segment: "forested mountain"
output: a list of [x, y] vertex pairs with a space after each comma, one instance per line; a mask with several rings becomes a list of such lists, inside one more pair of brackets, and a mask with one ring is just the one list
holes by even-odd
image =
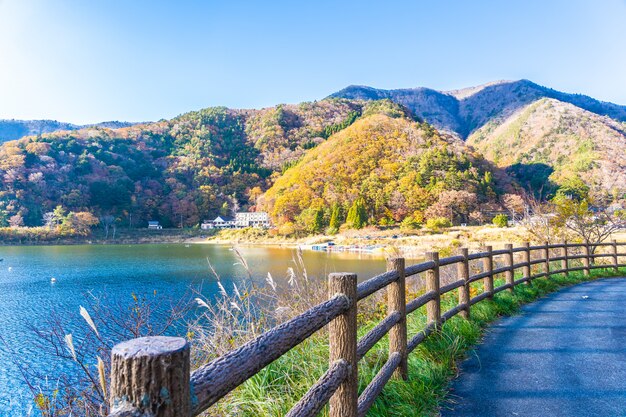
[[[271, 213], [278, 224], [318, 232], [329, 226], [336, 230], [345, 222], [356, 227], [365, 223], [387, 225], [403, 221], [421, 222], [426, 218], [452, 218], [456, 222], [470, 223], [485, 220], [487, 211], [498, 206], [497, 194], [512, 190], [511, 185], [494, 174], [493, 168], [479, 155], [470, 151], [463, 142], [450, 135], [442, 135], [426, 123], [417, 122], [404, 115], [391, 116], [376, 114], [360, 119], [306, 154], [300, 162], [281, 176], [262, 198], [260, 205]], [[351, 213], [359, 211], [363, 213], [359, 224], [352, 224]]]
[[[165, 227], [177, 225], [194, 226], [204, 219], [242, 209], [267, 208], [277, 224], [287, 230], [317, 231], [327, 227], [337, 229], [344, 221], [356, 227], [368, 224], [417, 223], [429, 218], [446, 217], [458, 222], [479, 222], [501, 208], [504, 194], [520, 192], [519, 183], [544, 198], [560, 187], [597, 187], [617, 195], [626, 189], [626, 168], [623, 156], [626, 149], [626, 108], [578, 95], [565, 94], [525, 81], [497, 83], [445, 93], [423, 88], [385, 91], [366, 87], [350, 87], [324, 100], [293, 105], [280, 105], [259, 110], [240, 110], [217, 107], [190, 112], [169, 120], [121, 127], [117, 125], [83, 127], [35, 122], [13, 125], [15, 135], [28, 131], [34, 135], [0, 145], [0, 225], [40, 225], [44, 215], [60, 205], [67, 211], [117, 219], [118, 224], [144, 225], [147, 220], [159, 220]], [[57, 127], [64, 130], [45, 134], [44, 129]]]
[[622, 122], [584, 110], [574, 105], [557, 100], [543, 98], [520, 109], [501, 122], [489, 122], [476, 131], [468, 138], [467, 142], [485, 155], [487, 159], [506, 169], [524, 185], [545, 197], [553, 193], [559, 186], [578, 187], [584, 186], [614, 194], [625, 193], [626, 187], [626, 123]]
[[26, 136], [39, 135], [60, 131], [76, 130], [87, 127], [95, 127], [118, 128], [130, 126], [134, 123], [113, 121], [100, 123], [92, 125], [83, 126], [60, 122], [53, 120], [24, 120], [0, 119], [0, 143], [21, 138]]
[[171, 120], [116, 129], [93, 127], [29, 137], [3, 144], [0, 148], [0, 176], [3, 182], [0, 191], [0, 223], [41, 225], [43, 214], [60, 205], [71, 211], [88, 211], [98, 216], [113, 215], [123, 224], [144, 222], [150, 219], [160, 220], [165, 226], [182, 224], [190, 226], [219, 213], [227, 214], [241, 207], [251, 207], [277, 176], [303, 156], [305, 152], [351, 124], [357, 119], [372, 114], [398, 114], [404, 112], [399, 106], [390, 102], [361, 102], [338, 99], [295, 105], [282, 105], [260, 110], [235, 110], [224, 108], [210, 108], [185, 114]]
[[483, 153], [488, 160], [505, 169], [530, 191], [543, 197], [549, 197], [559, 186], [582, 186], [610, 193], [623, 193], [626, 189], [626, 167], [623, 156], [626, 149], [626, 107], [596, 100], [584, 95], [564, 93], [538, 85], [527, 80], [513, 81], [502, 81], [460, 90], [442, 92], [423, 88], [392, 90], [380, 90], [367, 87], [351, 86], [330, 96], [369, 100], [386, 98], [408, 107], [416, 115], [442, 130], [455, 134]]
[[544, 87], [527, 80], [500, 81], [465, 89], [446, 92], [425, 88], [385, 90], [362, 86], [350, 86], [330, 96], [335, 97], [369, 100], [389, 99], [410, 109], [415, 115], [424, 119], [439, 129], [453, 132], [464, 138], [487, 123], [504, 119], [529, 104], [543, 98], [551, 98], [571, 104], [599, 115], [605, 115], [619, 121], [626, 121], [626, 107], [596, 100], [590, 97], [578, 94], [568, 94]]

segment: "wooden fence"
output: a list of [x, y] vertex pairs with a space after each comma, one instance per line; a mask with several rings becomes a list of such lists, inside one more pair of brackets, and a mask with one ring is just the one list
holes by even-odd
[[[329, 329], [329, 369], [286, 415], [290, 417], [315, 416], [329, 402], [330, 417], [349, 417], [364, 416], [390, 378], [407, 379], [407, 355], [448, 320], [458, 314], [465, 318], [470, 318], [471, 306], [504, 290], [512, 291], [515, 286], [523, 283], [530, 285], [532, 280], [554, 274], [581, 271], [587, 276], [593, 268], [617, 268], [626, 266], [618, 262], [626, 253], [619, 253], [618, 248], [626, 244], [614, 242], [593, 245], [566, 243], [516, 247], [508, 243], [502, 251], [486, 247], [482, 253], [469, 254], [467, 249], [461, 249], [459, 255], [440, 259], [437, 252], [428, 253], [424, 262], [408, 267], [402, 257], [388, 261], [388, 271], [357, 285], [357, 275], [350, 273], [334, 273], [329, 275], [329, 299], [190, 373], [189, 345], [185, 339], [168, 337], [145, 337], [124, 342], [114, 347], [112, 354], [110, 395], [111, 399], [111, 416], [132, 416], [185, 417], [198, 415], [278, 358], [327, 325]], [[387, 287], [387, 316], [363, 337], [357, 340], [357, 303], [361, 300]], [[385, 334], [389, 334], [389, 357], [378, 373], [364, 390], [358, 395], [358, 362]], [[406, 317], [422, 306], [426, 307], [427, 323], [423, 329], [409, 339], [407, 334]], [[406, 303], [406, 278], [420, 273], [425, 273], [425, 293]], [[446, 312], [441, 312], [441, 295], [458, 290], [458, 304]], [[456, 265], [455, 281], [441, 286], [440, 271], [447, 265]], [[483, 282], [481, 293], [471, 298], [471, 284]], [[470, 262], [478, 260], [481, 264], [480, 273], [471, 274]], [[494, 276], [504, 274], [504, 284], [494, 288]], [[515, 272], [518, 268], [522, 270], [521, 278], [515, 280]], [[609, 258], [607, 262], [597, 263], [598, 258]], [[531, 275], [533, 268], [542, 270]], [[522, 262], [515, 263], [516, 255]]]

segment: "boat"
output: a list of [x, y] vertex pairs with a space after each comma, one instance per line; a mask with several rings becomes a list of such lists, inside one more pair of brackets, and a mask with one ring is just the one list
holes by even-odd
[[56, 283], [56, 281], [57, 281], [55, 277], [52, 277], [50, 281], [52, 284]]

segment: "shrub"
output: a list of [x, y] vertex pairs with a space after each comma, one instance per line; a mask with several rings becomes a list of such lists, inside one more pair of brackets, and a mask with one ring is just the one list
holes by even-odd
[[505, 214], [498, 214], [492, 219], [493, 224], [497, 226], [498, 227], [507, 227], [509, 219], [507, 215]]
[[431, 218], [427, 220], [426, 225], [429, 229], [440, 230], [438, 229], [445, 228], [453, 226], [452, 225], [451, 221], [448, 219], [444, 217], [434, 217], [436, 218]]
[[419, 221], [413, 216], [407, 216], [401, 223], [401, 229], [406, 230], [415, 230], [420, 228], [421, 226]]

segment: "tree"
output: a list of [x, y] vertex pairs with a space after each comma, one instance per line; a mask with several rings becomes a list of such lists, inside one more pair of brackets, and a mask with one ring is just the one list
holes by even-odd
[[324, 225], [324, 210], [321, 208], [311, 208], [304, 209], [297, 218], [298, 224], [305, 230], [309, 233], [318, 233], [323, 229]]
[[580, 238], [586, 243], [592, 245], [592, 251], [595, 250], [595, 245], [603, 242], [609, 238], [614, 232], [626, 227], [626, 211], [623, 207], [613, 206], [602, 200], [595, 200], [591, 197], [578, 199], [572, 196], [558, 193], [552, 201], [554, 205], [556, 217], [555, 220], [556, 225], [572, 233], [576, 236]]
[[492, 219], [492, 223], [496, 226], [502, 228], [507, 227], [509, 219], [507, 215], [505, 214], [499, 213], [501, 214], [498, 214]]
[[502, 197], [502, 203], [504, 207], [508, 210], [511, 216], [509, 217], [513, 220], [518, 220], [522, 218], [526, 208], [526, 204], [524, 200], [520, 195], [514, 194], [504, 194]]
[[343, 215], [341, 206], [336, 202], [332, 205], [331, 214], [329, 226], [332, 230], [338, 231], [341, 226], [343, 223]]
[[555, 208], [553, 202], [543, 202], [539, 200], [532, 195], [528, 195], [529, 210], [523, 219], [521, 223], [532, 237], [534, 241], [543, 243], [544, 242], [552, 243], [556, 241], [566, 239], [556, 221]]
[[354, 201], [347, 214], [346, 223], [350, 228], [356, 229], [360, 229], [367, 225], [367, 212], [363, 198], [359, 197]]
[[75, 216], [77, 224], [77, 229], [81, 232], [85, 234], [89, 234], [91, 228], [97, 225], [99, 221], [92, 213], [88, 212], [78, 212]]
[[467, 223], [469, 218], [470, 213], [474, 211], [474, 209], [477, 205], [477, 194], [465, 191], [450, 190], [448, 191], [442, 191], [439, 195], [437, 202], [427, 209], [425, 214], [427, 218], [447, 218], [452, 222], [463, 223]]
[[50, 217], [51, 225], [57, 227], [62, 224], [65, 218], [66, 214], [66, 210], [61, 205], [57, 205], [53, 211], [51, 216]]
[[18, 213], [19, 214], [14, 215], [9, 218], [9, 226], [15, 228], [20, 227], [24, 225], [24, 221], [22, 215]]
[[105, 239], [108, 239], [109, 233], [110, 228], [114, 225], [115, 221], [115, 217], [112, 215], [108, 214], [100, 217], [99, 222], [105, 231]]
[[48, 212], [44, 213], [43, 218], [42, 218], [44, 226], [50, 228], [48, 229], [52, 229], [55, 225], [54, 212]]

